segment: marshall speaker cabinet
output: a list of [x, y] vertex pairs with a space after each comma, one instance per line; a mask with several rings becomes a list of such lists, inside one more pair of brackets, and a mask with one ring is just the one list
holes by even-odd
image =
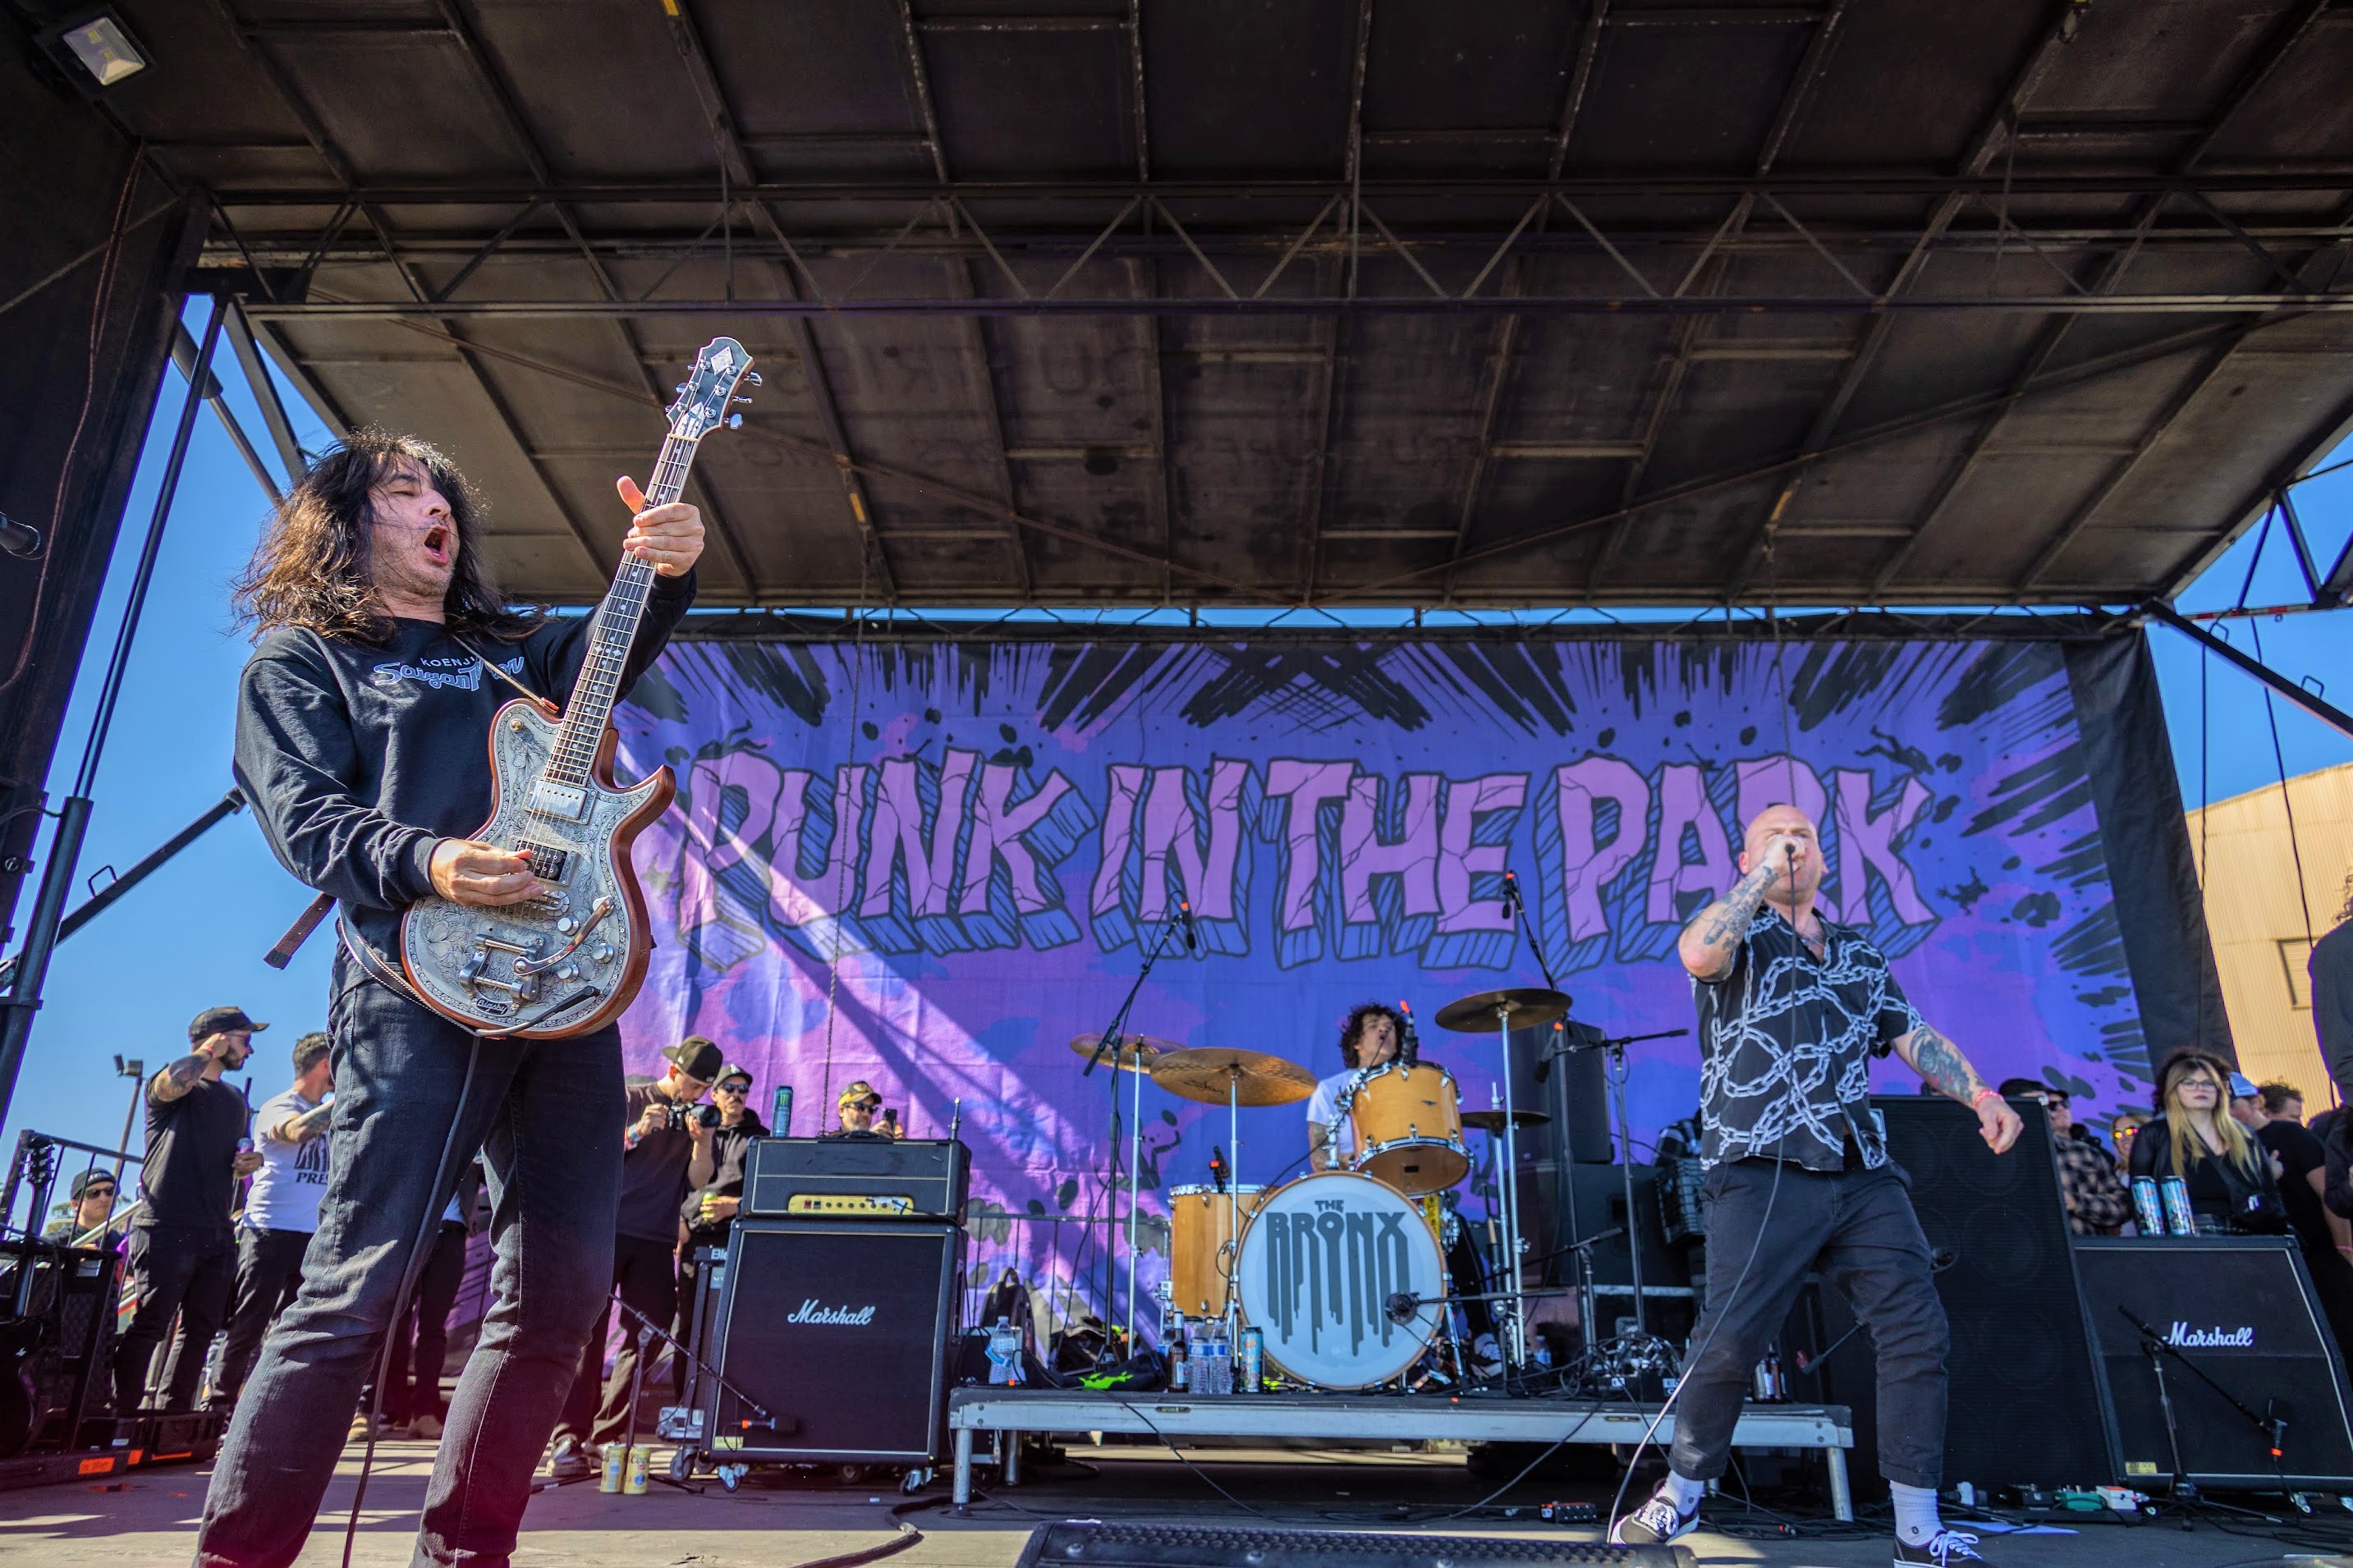
[[[2353, 1437], [2345, 1373], [2325, 1315], [2293, 1242], [2284, 1237], [2077, 1238], [2076, 1248], [2084, 1298], [2114, 1410], [2126, 1483], [2153, 1489], [2174, 1476], [2176, 1441], [2186, 1479], [2203, 1486], [2276, 1489], [2282, 1485], [2343, 1490], [2353, 1484]], [[2175, 1352], [2152, 1352], [2144, 1324]], [[2171, 1437], [2164, 1405], [2172, 1405]]]

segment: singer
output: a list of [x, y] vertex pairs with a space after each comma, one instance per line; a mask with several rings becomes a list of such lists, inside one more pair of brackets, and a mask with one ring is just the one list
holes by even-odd
[[1985, 1142], [1999, 1154], [2016, 1142], [2022, 1122], [1954, 1044], [1924, 1021], [1905, 998], [1884, 957], [1860, 930], [1823, 921], [1812, 907], [1825, 870], [1815, 826], [1803, 813], [1786, 805], [1762, 811], [1747, 827], [1736, 886], [1698, 912], [1681, 932], [1678, 953], [1693, 978], [1702, 1046], [1703, 1200], [1707, 1216], [1706, 1298], [1676, 1400], [1670, 1472], [1651, 1498], [1611, 1529], [1618, 1544], [1663, 1543], [1693, 1529], [1707, 1483], [1722, 1475], [1750, 1373], [1811, 1269], [1846, 1294], [1877, 1349], [1880, 1462], [1894, 1499], [1896, 1565], [1981, 1561], [1975, 1537], [1943, 1528], [1936, 1507], [1946, 1422], [1947, 1322], [1932, 1282], [1930, 1249], [1867, 1101], [1870, 1059], [1894, 1052], [1934, 1088], [1975, 1110]]

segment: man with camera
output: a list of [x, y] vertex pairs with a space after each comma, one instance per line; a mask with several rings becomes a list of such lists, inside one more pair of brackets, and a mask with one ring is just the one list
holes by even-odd
[[252, 1021], [239, 1007], [221, 1006], [202, 1011], [189, 1025], [190, 1052], [153, 1074], [145, 1087], [145, 1151], [142, 1174], [142, 1207], [132, 1223], [125, 1264], [126, 1290], [137, 1306], [132, 1324], [118, 1344], [112, 1368], [117, 1414], [129, 1415], [140, 1408], [150, 1363], [176, 1315], [182, 1317], [185, 1352], [173, 1359], [164, 1407], [179, 1412], [192, 1408], [206, 1351], [226, 1313], [237, 1260], [230, 1220], [237, 1181], [260, 1167], [261, 1156], [240, 1146], [247, 1135], [248, 1111], [244, 1094], [220, 1081], [223, 1072], [241, 1067], [251, 1053], [251, 1035], [269, 1026]]
[[855, 1136], [899, 1138], [902, 1131], [895, 1110], [884, 1110], [881, 1095], [867, 1080], [860, 1079], [848, 1085], [838, 1098], [839, 1129], [826, 1136]]
[[[691, 1037], [662, 1052], [670, 1065], [659, 1079], [632, 1076], [625, 1084], [626, 1127], [614, 1256], [614, 1286], [625, 1306], [666, 1331], [672, 1322], [677, 1301], [675, 1261], [680, 1232], [679, 1207], [687, 1189], [690, 1168], [709, 1146], [712, 1134], [698, 1103], [725, 1065], [723, 1052], [709, 1038]], [[622, 1436], [628, 1425], [630, 1394], [638, 1365], [639, 1318], [624, 1313], [622, 1341], [609, 1378], [598, 1378], [612, 1314], [608, 1306], [592, 1334], [554, 1435], [552, 1473], [559, 1479], [586, 1475], [600, 1457], [601, 1445]]]

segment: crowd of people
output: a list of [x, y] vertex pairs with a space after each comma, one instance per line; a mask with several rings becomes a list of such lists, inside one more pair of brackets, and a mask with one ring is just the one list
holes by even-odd
[[[236, 1007], [211, 1007], [191, 1022], [189, 1052], [143, 1082], [145, 1142], [135, 1203], [122, 1204], [119, 1176], [102, 1164], [74, 1174], [43, 1235], [51, 1241], [121, 1251], [127, 1325], [115, 1342], [111, 1391], [117, 1412], [233, 1407], [269, 1327], [294, 1299], [327, 1184], [334, 1080], [330, 1036], [310, 1032], [293, 1043], [290, 1083], [250, 1110], [248, 1090], [223, 1080], [254, 1058], [254, 1036], [269, 1027]], [[771, 1131], [749, 1104], [754, 1076], [699, 1037], [664, 1051], [669, 1065], [661, 1078], [630, 1079], [613, 1286], [620, 1304], [683, 1339], [703, 1253], [723, 1247], [740, 1205], [750, 1144]], [[390, 1345], [380, 1402], [372, 1379], [353, 1416], [354, 1429], [388, 1436], [438, 1437], [448, 1410], [441, 1382], [450, 1319], [466, 1271], [469, 1239], [489, 1226], [483, 1167], [478, 1159], [466, 1167]], [[628, 1425], [627, 1401], [638, 1358], [632, 1316], [609, 1376], [603, 1366], [604, 1334], [591, 1340], [557, 1433], [555, 1472], [579, 1475]], [[878, 1125], [881, 1097], [861, 1079], [839, 1095], [837, 1133], [896, 1136], [896, 1117]], [[685, 1359], [673, 1355], [669, 1385], [682, 1388]]]

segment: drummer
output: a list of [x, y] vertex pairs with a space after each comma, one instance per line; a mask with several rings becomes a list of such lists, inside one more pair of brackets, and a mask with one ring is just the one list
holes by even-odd
[[[1341, 1096], [1363, 1075], [1396, 1060], [1405, 1033], [1401, 1015], [1386, 1005], [1368, 1002], [1355, 1008], [1347, 1017], [1338, 1044], [1346, 1069], [1322, 1079], [1307, 1102], [1310, 1167], [1318, 1173], [1335, 1168], [1345, 1168], [1357, 1143], [1353, 1122], [1340, 1110]], [[1472, 1333], [1472, 1363], [1482, 1375], [1495, 1375], [1503, 1367], [1491, 1304], [1482, 1298], [1487, 1289], [1466, 1231], [1459, 1230], [1445, 1253], [1449, 1274]]]

